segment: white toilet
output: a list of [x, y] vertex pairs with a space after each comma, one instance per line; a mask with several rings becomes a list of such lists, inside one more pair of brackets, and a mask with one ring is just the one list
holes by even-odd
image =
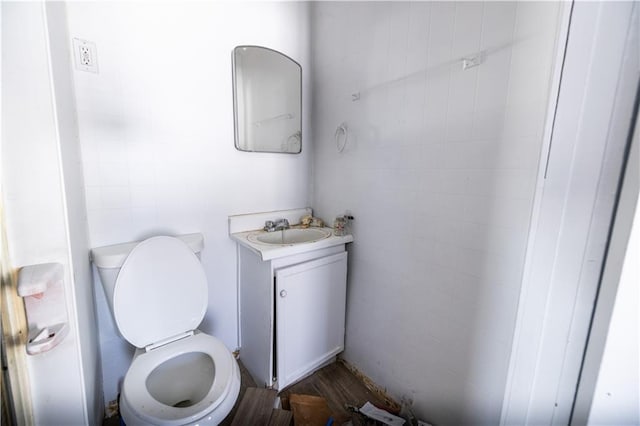
[[127, 243], [91, 249], [92, 259], [97, 268], [106, 293], [108, 302], [118, 328], [123, 337], [138, 348], [124, 379], [120, 397], [120, 410], [122, 418], [127, 425], [215, 425], [221, 422], [231, 410], [238, 396], [240, 387], [240, 373], [238, 365], [232, 354], [221, 341], [196, 329], [204, 317], [208, 303], [208, 288], [204, 271], [197, 256], [203, 247], [202, 234], [190, 234], [174, 238], [165, 236], [154, 237], [138, 243]]

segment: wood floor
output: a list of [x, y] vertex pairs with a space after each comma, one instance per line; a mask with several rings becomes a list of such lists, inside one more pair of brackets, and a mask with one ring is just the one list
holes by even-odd
[[[318, 396], [325, 398], [337, 426], [350, 421], [355, 426], [365, 424], [363, 418], [349, 410], [348, 406], [360, 407], [368, 401], [381, 408], [390, 408], [388, 403], [383, 397], [367, 388], [362, 380], [355, 375], [341, 362], [336, 362], [326, 366], [308, 377], [288, 387], [279, 393], [282, 403], [282, 409], [290, 410], [288, 401], [291, 394], [298, 394]], [[244, 366], [240, 363], [242, 378], [242, 382], [240, 394], [232, 412], [222, 424], [226, 426], [231, 425], [234, 417], [247, 389], [256, 385]]]
[[361, 417], [348, 410], [346, 406], [360, 407], [368, 401], [379, 407], [387, 407], [385, 400], [378, 394], [368, 389], [363, 382], [350, 371], [340, 362], [336, 362], [323, 368], [312, 375], [293, 385], [288, 387], [279, 394], [283, 402], [283, 408], [288, 409], [288, 397], [292, 394], [299, 394], [319, 396], [324, 397], [335, 420], [335, 424], [339, 425], [351, 420], [354, 425], [361, 424]]
[[[369, 401], [380, 407], [388, 407], [387, 403], [380, 395], [369, 390], [362, 381], [340, 362], [335, 362], [323, 368], [312, 375], [290, 386], [279, 393], [282, 403], [282, 409], [289, 409], [288, 401], [291, 394], [300, 394], [318, 396], [325, 398], [336, 424], [339, 425], [350, 420], [354, 426], [365, 424], [361, 416], [348, 410], [347, 406], [361, 407], [365, 402]], [[244, 366], [239, 362], [241, 373], [241, 388], [239, 396], [233, 409], [221, 425], [230, 426], [248, 388], [257, 387], [255, 383]], [[119, 420], [116, 416], [105, 420], [104, 425], [110, 426], [119, 424]], [[257, 424], [252, 421], [252, 425]]]
[[237, 361], [239, 365], [241, 373], [241, 387], [239, 395], [234, 406], [232, 410], [222, 423], [219, 425], [224, 426], [230, 426], [237, 412], [239, 406], [248, 388], [257, 387], [255, 382], [249, 373], [240, 360]]

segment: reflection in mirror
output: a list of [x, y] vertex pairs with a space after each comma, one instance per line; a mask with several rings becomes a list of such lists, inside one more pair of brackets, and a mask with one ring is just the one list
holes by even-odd
[[242, 151], [292, 153], [300, 153], [302, 142], [301, 115], [301, 66], [286, 55], [271, 49], [255, 46], [237, 46], [233, 52], [235, 143], [236, 148]]

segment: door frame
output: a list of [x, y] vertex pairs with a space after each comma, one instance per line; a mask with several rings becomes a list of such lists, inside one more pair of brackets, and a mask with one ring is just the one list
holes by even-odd
[[2, 189], [0, 188], [0, 304], [2, 333], [1, 338], [2, 366], [2, 414], [9, 414], [9, 419], [3, 419], [3, 425], [6, 420], [7, 424], [26, 425], [34, 424], [27, 360], [26, 347], [28, 331], [25, 308], [23, 300], [17, 293], [17, 280], [18, 270], [12, 267], [9, 260], [7, 239], [5, 227]]
[[530, 232], [507, 382], [500, 424], [565, 424], [569, 423], [604, 256], [615, 199], [611, 194], [611, 188], [615, 192], [622, 167], [620, 148], [627, 142], [618, 138], [617, 94], [625, 90], [635, 91], [635, 87], [620, 87], [630, 82], [620, 80], [633, 3], [574, 2], [567, 24], [568, 36], [563, 58], [561, 78], [554, 117], [547, 121], [550, 135], [548, 155], [542, 154]]
[[636, 112], [633, 131], [630, 135], [628, 154], [619, 198], [616, 207], [616, 211], [601, 280], [579, 381], [571, 420], [571, 424], [583, 425], [588, 423], [590, 413], [602, 362], [623, 268], [624, 262], [637, 262], [637, 259], [630, 259], [627, 250], [630, 239], [632, 227], [639, 227], [637, 213], [640, 188], [640, 84], [636, 97]]

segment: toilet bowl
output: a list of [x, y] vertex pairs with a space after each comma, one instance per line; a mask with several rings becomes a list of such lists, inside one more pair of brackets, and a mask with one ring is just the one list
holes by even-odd
[[[217, 339], [202, 333], [198, 333], [150, 352], [138, 351], [125, 377], [120, 398], [120, 408], [121, 414], [127, 425], [144, 424], [178, 425], [193, 424], [218, 424], [224, 419], [234, 405], [240, 386], [240, 373], [237, 363], [226, 347]], [[143, 410], [135, 407], [145, 407]]]
[[204, 317], [208, 303], [208, 288], [204, 272], [197, 256], [203, 245], [201, 234], [191, 234], [179, 237], [154, 237], [139, 243], [129, 243], [92, 249], [92, 260], [97, 267], [118, 329], [124, 338], [137, 347], [133, 360], [125, 376], [120, 397], [121, 417], [127, 425], [214, 425], [220, 423], [230, 412], [238, 396], [240, 387], [240, 372], [235, 358], [221, 341], [196, 329]]

